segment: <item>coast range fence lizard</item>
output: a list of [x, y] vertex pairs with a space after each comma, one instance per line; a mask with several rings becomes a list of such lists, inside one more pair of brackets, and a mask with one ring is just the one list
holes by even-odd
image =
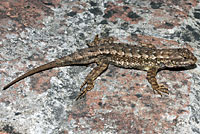
[[142, 70], [147, 72], [147, 79], [153, 89], [154, 93], [155, 91], [162, 96], [162, 93], [168, 93], [168, 89], [163, 85], [157, 83], [156, 75], [158, 71], [167, 68], [172, 68], [185, 67], [196, 64], [197, 58], [193, 54], [193, 53], [186, 48], [161, 49], [157, 49], [154, 45], [150, 44], [132, 45], [121, 43], [114, 43], [114, 39], [112, 37], [104, 38], [99, 38], [98, 35], [93, 39], [95, 40], [88, 44], [88, 48], [85, 48], [71, 54], [35, 68], [20, 76], [4, 87], [3, 90], [8, 88], [17, 82], [27, 77], [39, 72], [57, 67], [67, 66], [74, 65], [85, 65], [93, 63], [96, 63], [97, 66], [87, 75], [83, 83], [80, 87], [81, 93], [77, 96], [76, 101], [83, 96], [89, 91], [94, 88], [94, 82], [97, 78], [102, 73], [108, 68], [109, 64], [124, 68], [133, 68]]

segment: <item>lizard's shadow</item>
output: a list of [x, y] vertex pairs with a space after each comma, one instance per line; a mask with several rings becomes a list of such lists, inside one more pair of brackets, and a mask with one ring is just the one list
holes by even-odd
[[194, 65], [186, 66], [188, 67], [183, 67], [171, 68], [167, 68], [159, 70], [159, 71], [163, 70], [176, 71], [181, 71], [193, 69], [197, 67], [197, 65], [195, 63]]

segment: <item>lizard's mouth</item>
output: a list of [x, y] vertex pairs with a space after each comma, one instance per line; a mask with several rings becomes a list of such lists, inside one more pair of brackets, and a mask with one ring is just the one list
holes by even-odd
[[189, 59], [181, 61], [180, 63], [176, 63], [177, 66], [180, 67], [186, 67], [194, 65], [197, 61], [197, 58], [195, 56], [193, 59]]
[[197, 58], [194, 56], [193, 56], [188, 59], [183, 61], [182, 64], [183, 65], [184, 65], [188, 66], [193, 65], [197, 62]]

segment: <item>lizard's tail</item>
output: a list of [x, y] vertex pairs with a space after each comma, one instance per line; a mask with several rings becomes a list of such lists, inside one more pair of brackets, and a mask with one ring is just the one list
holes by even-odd
[[17, 78], [4, 87], [3, 90], [5, 90], [17, 82], [27, 77], [39, 72], [47, 70], [53, 68], [62, 66], [59, 64], [58, 65], [56, 61], [52, 61], [52, 62], [45, 64], [39, 67], [35, 68], [32, 70], [31, 70]]

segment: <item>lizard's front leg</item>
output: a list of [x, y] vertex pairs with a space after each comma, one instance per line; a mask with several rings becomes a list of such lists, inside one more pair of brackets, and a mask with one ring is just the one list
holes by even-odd
[[[77, 100], [79, 99], [86, 94], [86, 93], [94, 88], [94, 82], [99, 75], [104, 71], [107, 69], [108, 65], [108, 64], [102, 61], [98, 62], [96, 67], [89, 73], [85, 79], [84, 83], [81, 85], [80, 90], [81, 92], [76, 99]], [[82, 91], [81, 89], [86, 85], [86, 86]]]
[[168, 92], [168, 88], [161, 84], [158, 84], [157, 81], [156, 76], [158, 69], [156, 68], [149, 68], [151, 69], [147, 70], [147, 79], [151, 85], [153, 89], [153, 90], [155, 94], [155, 91], [162, 96], [162, 92], [165, 93], [170, 94]]

